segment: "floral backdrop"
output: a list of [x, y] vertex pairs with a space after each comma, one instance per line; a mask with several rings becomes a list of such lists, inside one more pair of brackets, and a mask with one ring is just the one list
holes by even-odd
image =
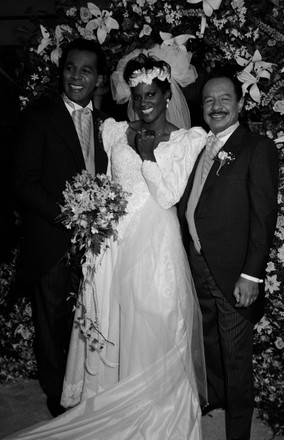
[[[34, 31], [29, 44], [19, 52], [19, 65], [14, 78], [21, 90], [20, 98], [22, 109], [46, 95], [51, 95], [57, 88], [58, 61], [63, 47], [68, 41], [80, 36], [98, 41], [105, 51], [110, 75], [122, 56], [137, 48], [161, 44], [171, 47], [173, 51], [186, 51], [201, 78], [205, 78], [216, 67], [235, 72], [242, 85], [245, 98], [244, 118], [252, 130], [265, 135], [274, 140], [279, 150], [280, 164], [279, 189], [279, 212], [277, 226], [268, 264], [265, 284], [267, 302], [265, 315], [255, 328], [255, 348], [254, 361], [256, 404], [260, 411], [260, 415], [272, 427], [274, 434], [284, 433], [284, 303], [282, 297], [284, 282], [284, 171], [283, 163], [284, 131], [284, 37], [283, 29], [284, 13], [284, 0], [124, 0], [103, 1], [105, 10], [93, 3], [80, 4], [74, 0], [61, 0], [56, 3], [57, 19], [51, 24], [46, 20], [39, 23], [34, 17]], [[3, 381], [20, 377], [31, 377], [37, 373], [32, 350], [33, 333], [29, 300], [23, 297], [16, 301], [8, 300], [16, 269], [19, 249], [15, 249], [8, 264], [2, 264], [0, 268], [0, 302], [1, 306], [0, 319], [1, 348], [0, 367], [0, 377]], [[108, 85], [107, 76], [102, 94]]]

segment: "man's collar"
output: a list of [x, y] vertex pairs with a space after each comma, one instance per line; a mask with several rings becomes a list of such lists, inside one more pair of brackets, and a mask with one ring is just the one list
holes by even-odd
[[[229, 127], [225, 130], [221, 132], [220, 132], [215, 136], [220, 140], [222, 140], [224, 138], [228, 138], [236, 129], [240, 124], [238, 120], [237, 122]], [[213, 135], [215, 134], [210, 130], [206, 137]]]
[[[64, 92], [62, 95], [62, 98], [66, 105], [69, 106], [72, 110], [78, 110], [84, 108], [73, 101], [70, 100]], [[85, 108], [88, 108], [92, 111], [93, 111], [93, 104], [91, 100], [90, 101]]]

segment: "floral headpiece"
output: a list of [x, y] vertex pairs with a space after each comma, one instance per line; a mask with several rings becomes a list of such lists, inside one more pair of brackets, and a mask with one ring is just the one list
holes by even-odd
[[128, 83], [129, 87], [135, 87], [140, 83], [151, 84], [154, 78], [156, 78], [162, 81], [169, 80], [167, 81], [171, 82], [171, 76], [169, 68], [166, 65], [162, 68], [155, 67], [151, 69], [145, 69], [144, 67], [140, 69], [135, 70], [129, 79]]

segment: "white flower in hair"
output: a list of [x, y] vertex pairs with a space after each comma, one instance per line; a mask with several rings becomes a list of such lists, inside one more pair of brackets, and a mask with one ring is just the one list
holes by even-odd
[[154, 78], [156, 78], [162, 81], [169, 80], [167, 81], [171, 82], [171, 77], [169, 69], [165, 66], [162, 68], [154, 67], [151, 69], [145, 69], [144, 67], [140, 69], [134, 71], [128, 82], [130, 88], [131, 87], [135, 87], [140, 83], [151, 84]]

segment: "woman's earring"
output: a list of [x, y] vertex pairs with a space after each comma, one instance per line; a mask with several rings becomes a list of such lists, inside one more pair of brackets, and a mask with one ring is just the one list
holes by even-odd
[[168, 97], [166, 100], [166, 108], [168, 108], [170, 99]]

